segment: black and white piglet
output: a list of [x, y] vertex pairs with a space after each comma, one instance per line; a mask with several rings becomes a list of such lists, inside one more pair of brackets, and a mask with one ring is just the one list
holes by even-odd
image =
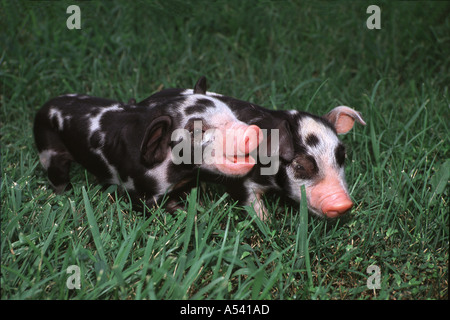
[[251, 173], [243, 179], [236, 179], [227, 190], [247, 205], [252, 205], [259, 217], [265, 219], [268, 215], [261, 196], [270, 190], [280, 192], [299, 203], [301, 199], [301, 185], [305, 186], [307, 201], [309, 210], [318, 215], [334, 218], [344, 214], [352, 208], [353, 203], [348, 193], [344, 170], [344, 165], [346, 157], [346, 149], [343, 143], [339, 140], [338, 135], [346, 133], [352, 129], [355, 121], [366, 125], [360, 113], [346, 106], [339, 106], [333, 109], [322, 117], [295, 110], [286, 111], [282, 110], [269, 110], [252, 105], [246, 102], [225, 98], [221, 101], [227, 101], [239, 119], [249, 124], [255, 124], [269, 131], [277, 128], [279, 145], [273, 143], [272, 135], [267, 135], [268, 142], [261, 145], [267, 145], [267, 153], [278, 156], [278, 170], [268, 170], [266, 175], [261, 168], [269, 166], [259, 161]]
[[[269, 191], [278, 191], [292, 199], [299, 202], [301, 197], [301, 185], [305, 186], [308, 206], [310, 210], [320, 216], [337, 217], [349, 211], [353, 205], [347, 189], [344, 171], [344, 164], [346, 156], [345, 147], [338, 137], [339, 134], [344, 134], [351, 130], [355, 121], [366, 125], [360, 113], [348, 107], [338, 106], [322, 117], [295, 110], [269, 110], [251, 103], [215, 93], [206, 91], [206, 79], [202, 78], [197, 85], [197, 91], [228, 105], [239, 119], [249, 125], [256, 125], [264, 131], [265, 137], [258, 149], [258, 162], [247, 176], [224, 179], [220, 179], [220, 183], [227, 185], [227, 192], [244, 205], [251, 205], [261, 219], [265, 219], [267, 215], [267, 210], [263, 204], [262, 195]], [[195, 93], [191, 88], [159, 92], [160, 95], [187, 96]], [[214, 175], [203, 175], [203, 179], [210, 181], [218, 181]]]
[[[140, 203], [143, 199], [148, 206], [154, 205], [166, 192], [170, 192], [180, 187], [196, 177], [197, 169], [223, 176], [242, 176], [249, 172], [256, 162], [248, 153], [255, 149], [262, 139], [260, 129], [254, 125], [248, 125], [237, 119], [226, 104], [212, 96], [207, 96], [195, 89], [187, 96], [157, 94], [137, 104], [132, 100], [128, 103], [78, 94], [67, 94], [48, 101], [37, 113], [34, 124], [34, 134], [41, 164], [47, 171], [50, 182], [56, 192], [60, 193], [71, 187], [69, 173], [70, 163], [76, 161], [96, 176], [101, 183], [122, 185], [128, 192], [134, 203]], [[210, 161], [202, 154], [208, 148]], [[172, 152], [177, 147], [177, 153]]]

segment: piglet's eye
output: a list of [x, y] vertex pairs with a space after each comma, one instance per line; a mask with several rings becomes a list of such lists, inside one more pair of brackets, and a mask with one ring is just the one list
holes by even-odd
[[292, 168], [294, 172], [294, 177], [298, 179], [312, 179], [318, 172], [318, 168], [316, 162], [312, 156], [306, 155], [305, 154], [297, 157], [292, 163]]
[[305, 169], [303, 165], [296, 161], [294, 161], [293, 164], [294, 170], [298, 171], [299, 170], [303, 170]]

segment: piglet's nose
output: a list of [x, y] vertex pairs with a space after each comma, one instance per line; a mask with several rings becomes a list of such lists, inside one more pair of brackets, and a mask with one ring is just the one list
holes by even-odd
[[324, 203], [322, 207], [322, 211], [327, 217], [334, 218], [344, 214], [352, 208], [353, 204], [353, 202], [346, 196], [341, 196], [343, 197], [338, 197], [329, 202]]
[[261, 142], [263, 138], [263, 135], [261, 130], [258, 126], [254, 125], [249, 125], [245, 130], [242, 137], [237, 139], [240, 141], [239, 146], [240, 151], [244, 153], [245, 154], [247, 154], [256, 149], [257, 147]]

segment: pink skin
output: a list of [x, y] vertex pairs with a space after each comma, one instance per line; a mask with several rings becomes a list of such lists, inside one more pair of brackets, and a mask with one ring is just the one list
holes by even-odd
[[252, 169], [256, 162], [256, 160], [248, 154], [256, 149], [263, 139], [263, 135], [261, 129], [255, 125], [251, 125], [239, 124], [225, 130], [225, 134], [222, 143], [224, 152], [222, 154], [218, 153], [216, 155], [216, 166], [218, 170], [227, 175], [245, 175]]

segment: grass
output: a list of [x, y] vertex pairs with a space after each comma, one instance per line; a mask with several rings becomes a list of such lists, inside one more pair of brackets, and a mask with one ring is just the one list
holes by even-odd
[[[450, 62], [448, 55], [450, 20], [450, 2], [380, 2], [382, 30], [369, 30], [365, 27], [367, 2], [264, 2], [240, 1], [190, 4], [184, 1], [145, 2], [80, 2], [82, 30], [67, 30], [66, 2], [28, 1], [13, 2], [3, 0], [0, 14], [1, 62], [1, 299], [448, 299], [449, 223], [447, 186], [450, 168], [449, 135], [449, 104]], [[73, 191], [63, 195], [54, 195], [49, 189], [45, 173], [39, 164], [31, 130], [34, 113], [48, 99], [63, 93], [76, 92], [123, 100], [144, 98], [162, 87], [191, 87], [200, 75], [207, 75], [211, 90], [252, 101], [269, 108], [305, 110], [322, 115], [338, 104], [350, 105], [362, 112], [368, 125], [357, 127], [342, 139], [349, 149], [346, 172], [350, 193], [357, 204], [352, 213], [339, 220], [319, 219], [308, 215], [302, 204], [289, 206], [275, 196], [265, 198], [273, 219], [262, 223], [251, 209], [237, 206], [219, 187], [198, 185], [186, 200], [186, 211], [171, 216], [161, 208], [142, 214], [131, 209], [126, 197], [119, 197], [115, 186], [104, 190], [81, 167], [73, 170]], [[81, 270], [81, 289], [68, 290], [66, 283], [70, 275], [66, 271], [73, 264]], [[381, 269], [380, 289], [367, 289], [369, 265], [377, 265]]]

